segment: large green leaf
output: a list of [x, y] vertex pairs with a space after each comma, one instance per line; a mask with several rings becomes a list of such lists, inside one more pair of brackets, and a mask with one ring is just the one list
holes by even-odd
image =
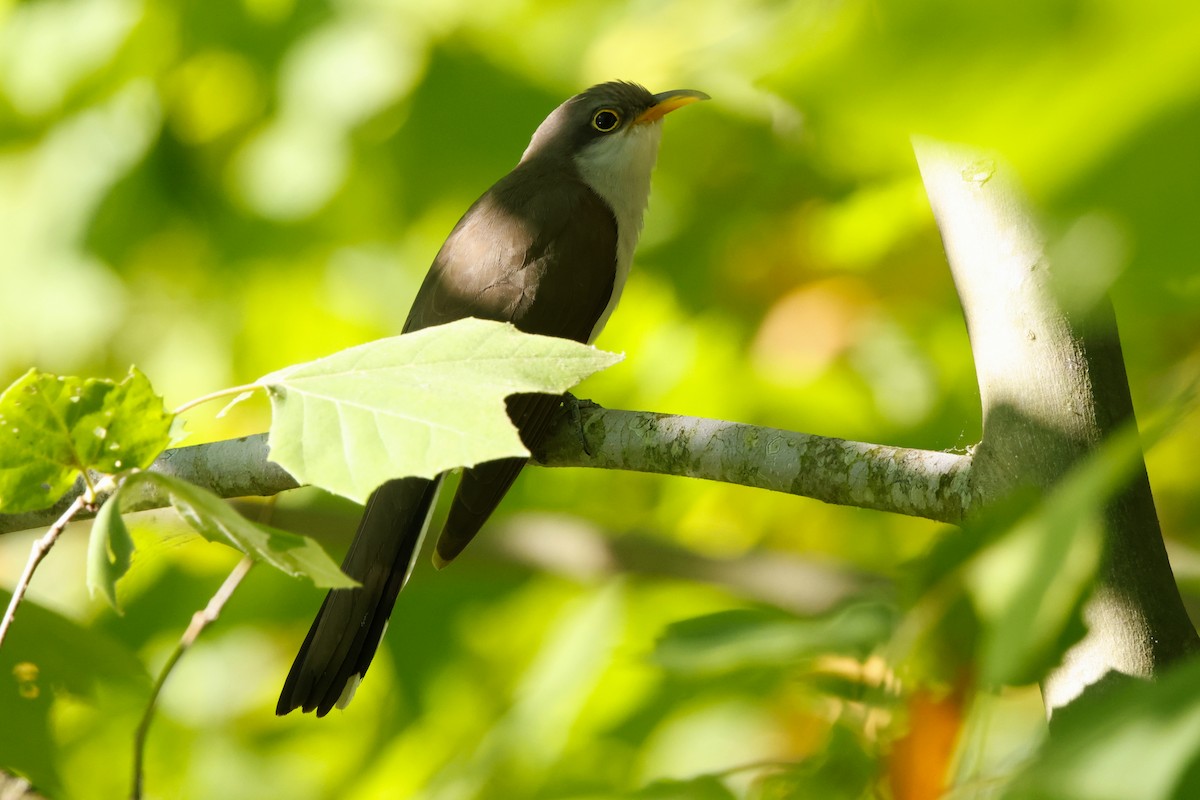
[[1200, 661], [1195, 659], [1178, 667], [1154, 683], [1132, 680], [1100, 698], [1080, 702], [1081, 708], [1070, 708], [1053, 722], [1052, 733], [1032, 767], [1016, 780], [1004, 796], [1008, 800], [1189, 800], [1200, 796], [1200, 673]]
[[1139, 433], [1131, 427], [1118, 432], [1093, 453], [1082, 459], [1047, 492], [1031, 486], [994, 502], [946, 537], [917, 564], [915, 583], [922, 593], [909, 617], [909, 636], [919, 633], [935, 648], [929, 668], [943, 679], [951, 679], [962, 667], [977, 670], [984, 685], [1022, 685], [1038, 682], [1087, 631], [1081, 613], [1091, 594], [1103, 556], [1106, 508], [1140, 462]]
[[[1076, 466], [1026, 516], [976, 554], [964, 568], [963, 581], [982, 623], [980, 663], [982, 681], [991, 684], [1019, 684], [1036, 682], [1084, 632], [1081, 613], [1102, 558], [1104, 542], [1104, 510], [1114, 493], [1122, 487], [1142, 455], [1136, 429], [1130, 428], [1115, 436]], [[969, 524], [965, 534], [973, 533]]]
[[252, 522], [239, 515], [226, 501], [205, 489], [174, 477], [154, 472], [143, 472], [130, 476], [124, 483], [120, 492], [132, 492], [140, 482], [153, 483], [169, 494], [171, 504], [194, 530], [208, 540], [227, 544], [292, 576], [307, 578], [321, 588], [347, 588], [358, 586], [357, 582], [345, 575], [323, 549], [312, 539]]
[[858, 603], [815, 618], [799, 619], [777, 611], [762, 609], [739, 609], [719, 612], [670, 624], [656, 644], [655, 659], [669, 669], [689, 673], [716, 674], [740, 669], [770, 667], [793, 670], [797, 661], [826, 653], [837, 653], [863, 656], [887, 639], [894, 626], [894, 610], [882, 604]]
[[[63, 692], [82, 697], [92, 697], [100, 685], [121, 685], [143, 692], [150, 684], [143, 666], [136, 656], [115, 640], [49, 610], [26, 598], [0, 654], [0, 766], [26, 775], [44, 790], [53, 792], [58, 785], [57, 749], [51, 715], [55, 693]], [[0, 607], [6, 607], [11, 598], [10, 592], [0, 590]]]
[[122, 383], [105, 380], [58, 376], [31, 370], [0, 394], [0, 512], [13, 513], [48, 507], [67, 491], [81, 471], [90, 469], [108, 473], [148, 466], [169, 443], [172, 418], [142, 373], [132, 367]]
[[99, 591], [114, 609], [119, 610], [116, 595], [116, 583], [129, 569], [134, 548], [134, 543], [120, 512], [120, 487], [102, 506], [93, 523], [90, 535], [87, 565], [87, 586], [93, 596]]
[[361, 502], [384, 480], [409, 475], [432, 477], [449, 469], [504, 457], [529, 455], [507, 416], [504, 399], [513, 392], [561, 393], [587, 377], [622, 358], [570, 340], [524, 334], [507, 324], [466, 318], [450, 324], [366, 344], [265, 376], [257, 382], [268, 389], [274, 413], [269, 438], [272, 459], [299, 480]]

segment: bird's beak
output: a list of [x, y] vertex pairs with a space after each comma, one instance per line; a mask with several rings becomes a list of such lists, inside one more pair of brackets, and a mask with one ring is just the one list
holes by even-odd
[[699, 91], [691, 90], [673, 90], [653, 95], [654, 104], [649, 107], [635, 120], [635, 124], [653, 122], [658, 120], [672, 111], [687, 105], [697, 102], [710, 99], [709, 95]]

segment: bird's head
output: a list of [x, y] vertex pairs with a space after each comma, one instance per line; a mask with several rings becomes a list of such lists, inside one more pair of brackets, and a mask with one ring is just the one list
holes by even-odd
[[618, 153], [637, 148], [634, 142], [642, 138], [657, 136], [662, 118], [668, 113], [685, 105], [710, 98], [705, 93], [691, 90], [676, 90], [654, 94], [638, 84], [620, 81], [614, 81], [594, 86], [566, 101], [551, 113], [536, 131], [522, 159], [576, 157], [589, 152], [601, 151], [615, 154], [609, 159], [616, 161]]
[[522, 158], [522, 163], [535, 160], [545, 163], [571, 164], [578, 173], [620, 216], [625, 207], [640, 217], [648, 195], [650, 174], [656, 159], [663, 117], [675, 109], [709, 98], [705, 93], [692, 90], [675, 90], [654, 94], [638, 84], [616, 81], [594, 86], [566, 101], [551, 113], [535, 132]]

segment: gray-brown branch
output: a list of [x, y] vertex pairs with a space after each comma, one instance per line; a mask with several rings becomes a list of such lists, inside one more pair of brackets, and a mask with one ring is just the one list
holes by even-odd
[[[560, 413], [535, 464], [551, 467], [589, 467], [685, 476], [748, 486], [813, 498], [825, 502], [893, 512], [951, 523], [959, 523], [971, 504], [971, 455], [877, 445], [716, 420], [584, 406], [577, 417], [564, 411]], [[298, 486], [290, 475], [268, 460], [265, 433], [236, 439], [168, 450], [150, 467], [208, 488], [223, 497], [268, 496]], [[79, 485], [52, 509], [16, 515], [0, 515], [0, 533], [48, 526], [80, 490]], [[125, 501], [130, 511], [166, 507], [168, 498], [149, 489], [140, 496]], [[587, 441], [586, 451], [580, 433], [581, 427]]]
[[[973, 461], [973, 487], [983, 501], [999, 499], [1020, 486], [1050, 487], [1085, 457], [1136, 424], [1115, 319], [1103, 283], [1098, 284], [1090, 267], [1050, 262], [1044, 237], [1010, 167], [991, 154], [919, 138], [914, 143], [918, 163], [967, 321], [983, 406], [983, 435]], [[1093, 596], [1083, 611], [1089, 632], [1041, 682], [1048, 712], [1054, 712], [1124, 676], [1150, 678], [1200, 644], [1182, 603], [1168, 561], [1145, 468], [1139, 451], [1129, 479], [1104, 508], [1107, 553]]]

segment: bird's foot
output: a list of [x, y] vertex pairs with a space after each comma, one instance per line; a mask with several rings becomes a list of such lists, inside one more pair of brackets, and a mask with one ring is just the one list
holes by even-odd
[[582, 449], [589, 458], [593, 455], [589, 445], [583, 423], [582, 414], [582, 408], [599, 408], [599, 405], [590, 400], [577, 398], [572, 394], [568, 392], [563, 395], [562, 403], [572, 423], [576, 427]]

